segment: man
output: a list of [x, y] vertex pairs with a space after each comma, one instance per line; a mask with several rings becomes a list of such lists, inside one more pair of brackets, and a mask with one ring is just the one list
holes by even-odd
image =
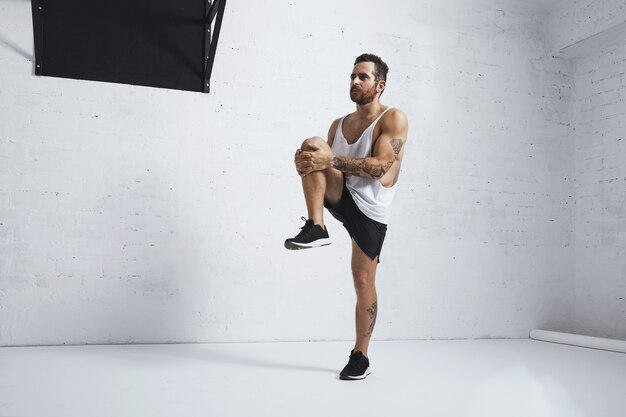
[[356, 342], [348, 363], [340, 374], [340, 378], [349, 380], [365, 378], [369, 373], [368, 347], [377, 316], [377, 297], [375, 285], [375, 274], [387, 228], [392, 203], [407, 138], [408, 124], [406, 116], [400, 110], [381, 104], [380, 97], [385, 88], [388, 67], [379, 57], [371, 54], [364, 54], [357, 57], [351, 74], [350, 97], [356, 104], [356, 111], [333, 122], [329, 128], [327, 142], [319, 137], [313, 137], [305, 140], [295, 154], [296, 169], [301, 178], [309, 218], [298, 235], [285, 241], [286, 249], [302, 249], [329, 245], [329, 236], [324, 223], [323, 212], [324, 207], [344, 225], [352, 239], [352, 251], [351, 266], [357, 298], [356, 309]]

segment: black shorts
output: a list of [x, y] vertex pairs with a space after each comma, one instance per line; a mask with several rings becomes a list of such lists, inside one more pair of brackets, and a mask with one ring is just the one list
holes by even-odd
[[343, 188], [341, 198], [337, 205], [332, 206], [325, 200], [324, 205], [337, 221], [341, 221], [351, 237], [359, 247], [369, 258], [373, 260], [378, 256], [380, 261], [380, 255], [387, 229], [387, 225], [376, 221], [363, 214], [354, 201], [350, 192], [347, 188], [344, 180]]

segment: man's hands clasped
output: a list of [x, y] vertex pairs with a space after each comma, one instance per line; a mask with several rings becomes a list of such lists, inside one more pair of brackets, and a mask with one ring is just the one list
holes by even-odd
[[311, 150], [304, 151], [300, 149], [296, 150], [294, 161], [297, 173], [303, 177], [314, 171], [320, 171], [332, 166], [332, 162], [334, 156], [329, 147], [323, 148], [312, 146]]

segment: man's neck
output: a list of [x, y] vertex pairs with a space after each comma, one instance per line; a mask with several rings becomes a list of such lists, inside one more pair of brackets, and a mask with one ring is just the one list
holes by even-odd
[[378, 116], [382, 110], [383, 106], [377, 98], [370, 103], [363, 105], [356, 104], [356, 115], [358, 119], [364, 120], [368, 120], [374, 118]]

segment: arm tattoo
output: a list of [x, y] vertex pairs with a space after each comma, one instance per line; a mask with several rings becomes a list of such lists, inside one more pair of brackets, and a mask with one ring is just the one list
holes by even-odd
[[367, 311], [371, 320], [370, 326], [369, 327], [365, 335], [367, 337], [371, 337], [375, 323], [376, 323], [377, 313], [377, 301], [375, 301], [370, 308], [367, 309]]
[[401, 139], [392, 139], [391, 141], [391, 145], [393, 149], [396, 160], [397, 160], [399, 154], [403, 145], [403, 143]]
[[347, 174], [359, 175], [363, 173], [372, 177], [381, 178], [390, 168], [395, 161], [389, 161], [383, 166], [370, 162], [371, 158], [358, 158], [334, 157], [332, 163], [333, 167]]
[[334, 157], [332, 161], [332, 166], [348, 175], [360, 175], [364, 174], [376, 178], [382, 178], [390, 169], [394, 162], [398, 160], [399, 154], [403, 146], [403, 141], [400, 139], [392, 139], [390, 143], [392, 147], [394, 155], [394, 159], [382, 164], [375, 158], [360, 158]]

